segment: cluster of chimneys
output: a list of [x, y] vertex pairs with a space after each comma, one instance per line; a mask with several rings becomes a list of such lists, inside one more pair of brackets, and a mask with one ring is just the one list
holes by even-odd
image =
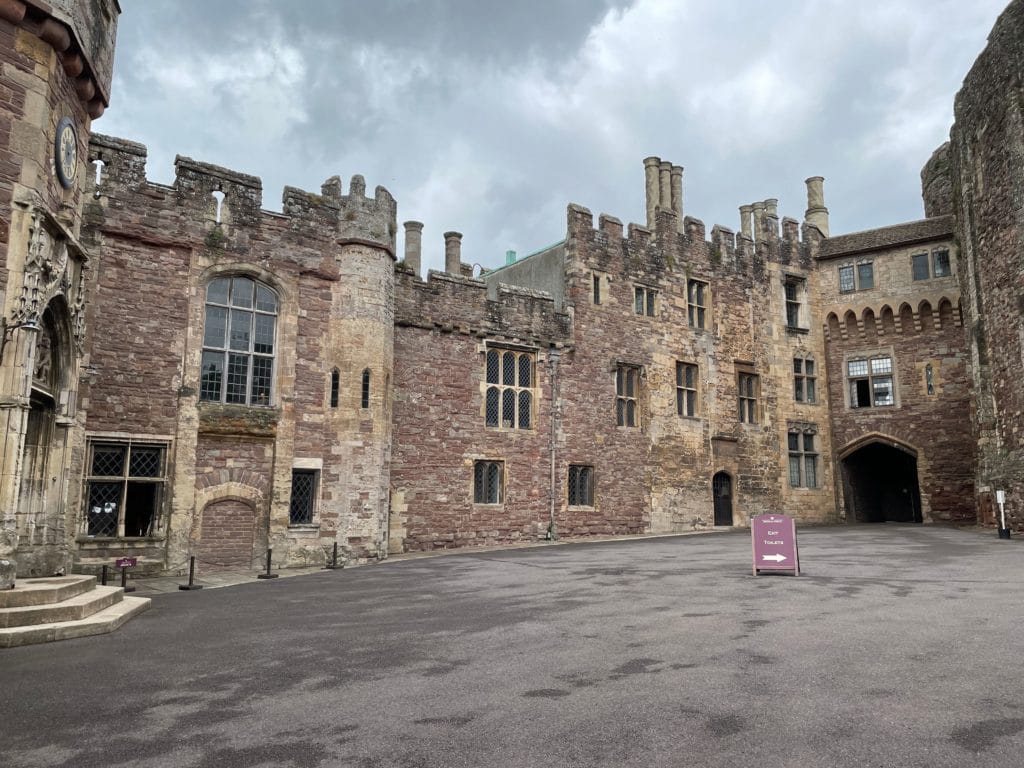
[[[653, 156], [644, 159], [646, 199], [647, 227], [653, 231], [655, 227], [658, 210], [671, 210], [676, 216], [678, 229], [682, 233], [684, 220], [683, 207], [683, 168]], [[740, 207], [741, 233], [746, 239], [759, 240], [772, 224], [777, 228], [778, 214], [778, 199], [770, 199]], [[824, 177], [816, 176], [807, 179], [807, 209], [805, 213], [805, 223], [814, 226], [825, 236], [829, 236], [828, 209], [824, 206], [823, 185]]]
[[[423, 223], [418, 221], [408, 221], [404, 223], [405, 232], [404, 257], [406, 265], [419, 275], [421, 270], [422, 238]], [[445, 247], [445, 273], [461, 275], [461, 247], [462, 233], [450, 231], [444, 233]]]

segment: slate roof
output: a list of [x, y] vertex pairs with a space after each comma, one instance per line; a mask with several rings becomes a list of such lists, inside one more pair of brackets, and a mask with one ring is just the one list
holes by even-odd
[[953, 233], [953, 216], [945, 215], [869, 230], [831, 237], [823, 241], [818, 256], [820, 260], [835, 258], [852, 254], [908, 245], [920, 242], [951, 237]]

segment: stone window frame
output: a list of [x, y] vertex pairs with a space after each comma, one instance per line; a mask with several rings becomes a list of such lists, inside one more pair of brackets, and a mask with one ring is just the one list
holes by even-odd
[[699, 330], [706, 330], [710, 304], [710, 283], [704, 280], [690, 278], [686, 282], [687, 316], [689, 327]]
[[738, 411], [737, 416], [740, 424], [757, 425], [761, 422], [760, 406], [761, 396], [760, 377], [754, 370], [752, 366], [746, 365], [738, 365], [736, 369], [736, 386]]
[[676, 414], [681, 417], [688, 418], [698, 418], [700, 410], [699, 405], [700, 386], [699, 367], [696, 363], [685, 361], [676, 361]]
[[[88, 540], [121, 539], [144, 540], [162, 537], [165, 513], [169, 499], [170, 470], [169, 457], [172, 440], [170, 436], [139, 435], [120, 433], [88, 433], [86, 437], [86, 448], [82, 486], [82, 499], [81, 538]], [[126, 535], [129, 485], [142, 486], [155, 486], [147, 531], [138, 535]], [[115, 484], [121, 485], [117, 496], [115, 528], [113, 533], [95, 532], [101, 524], [99, 516], [110, 512], [94, 512], [92, 505], [93, 499], [93, 489], [101, 485], [111, 486]], [[121, 472], [117, 474], [105, 474], [96, 471], [95, 452], [97, 446], [122, 447], [124, 451]], [[135, 447], [159, 450], [157, 475], [132, 474], [133, 451]]]
[[506, 465], [504, 460], [498, 459], [481, 458], [473, 461], [472, 489], [472, 498], [474, 506], [500, 506], [504, 504], [506, 487]]
[[[843, 375], [846, 407], [850, 410], [861, 410], [879, 408], [899, 408], [895, 355], [891, 349], [866, 352], [847, 353], [843, 359]], [[888, 380], [890, 402], [875, 402], [876, 383], [883, 383]], [[868, 404], [860, 404], [862, 390], [859, 382], [866, 382]], [[851, 365], [864, 362], [864, 370], [853, 371]], [[887, 365], [881, 361], [888, 361]]]
[[818, 376], [816, 359], [812, 354], [797, 352], [793, 358], [794, 401], [798, 403], [811, 404], [817, 404], [817, 382]]
[[819, 463], [820, 447], [814, 443], [818, 433], [817, 426], [813, 424], [802, 424], [790, 423], [787, 432], [788, 467], [789, 483], [791, 488], [799, 488], [814, 489], [820, 487], [820, 467]]
[[[863, 290], [872, 290], [877, 286], [874, 277], [874, 259], [861, 259], [856, 261], [851, 261], [841, 264], [837, 268], [837, 285], [839, 293], [851, 293]], [[864, 285], [863, 271], [866, 267], [869, 276], [870, 284]], [[849, 270], [849, 280], [845, 280], [845, 273]]]
[[331, 372], [329, 379], [329, 408], [334, 409], [339, 408], [340, 396], [340, 368], [334, 367]]
[[[242, 270], [226, 270], [207, 275], [202, 285], [200, 356], [198, 395], [201, 402], [216, 403], [249, 407], [273, 407], [276, 395], [276, 379], [280, 346], [280, 326], [283, 299], [279, 288], [258, 275]], [[245, 400], [228, 401], [229, 377], [228, 369], [231, 355], [246, 357]], [[245, 350], [234, 348], [231, 332], [234, 311], [251, 315], [248, 339]], [[273, 319], [271, 351], [257, 350], [256, 323], [259, 317]], [[221, 361], [220, 379], [217, 383], [217, 396], [212, 398], [210, 387], [204, 382], [206, 361], [218, 356]], [[247, 280], [253, 284], [253, 296], [250, 306], [233, 304], [233, 289], [236, 280]], [[212, 309], [225, 310], [222, 346], [210, 343]], [[257, 360], [269, 361], [269, 370], [265, 372], [266, 389], [255, 395], [254, 368]], [[228, 281], [228, 294], [224, 301], [211, 300], [210, 289], [220, 281]], [[272, 311], [259, 306], [259, 294], [261, 288], [269, 292], [275, 303]]]
[[642, 424], [640, 401], [641, 380], [643, 373], [643, 367], [634, 363], [618, 362], [614, 366], [615, 376], [616, 410], [616, 423], [617, 427], [628, 429], [640, 428]]
[[[318, 529], [320, 514], [322, 490], [322, 475], [323, 461], [319, 458], [297, 458], [293, 460], [289, 496], [289, 512], [288, 525], [289, 529]], [[296, 519], [296, 475], [308, 478], [312, 486], [305, 499], [301, 499], [304, 509], [300, 510], [303, 514]]]
[[[941, 246], [933, 249], [931, 253], [932, 257], [931, 261], [932, 273], [932, 278], [940, 278], [952, 276], [952, 259], [950, 253], [950, 248], [946, 246]], [[940, 274], [940, 263], [944, 261], [943, 270]]]
[[635, 315], [640, 316], [655, 317], [658, 313], [658, 290], [649, 286], [640, 284], [634, 284], [634, 294], [633, 311]]
[[[484, 347], [483, 396], [483, 410], [484, 424], [487, 429], [523, 431], [535, 429], [539, 389], [537, 369], [537, 348], [489, 343]], [[526, 379], [528, 383], [523, 384], [524, 360], [528, 366]], [[510, 409], [512, 413], [512, 419], [503, 418]], [[511, 370], [506, 366], [511, 359]]]
[[567, 506], [576, 508], [580, 507], [593, 508], [595, 495], [595, 479], [594, 466], [590, 464], [582, 464], [570, 463], [567, 469]]
[[807, 289], [807, 278], [801, 275], [784, 274], [782, 279], [784, 311], [783, 317], [787, 331], [800, 331], [807, 332], [809, 328], [807, 317], [808, 298]]

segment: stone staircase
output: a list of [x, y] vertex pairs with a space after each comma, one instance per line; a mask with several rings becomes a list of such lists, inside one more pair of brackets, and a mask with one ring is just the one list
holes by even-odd
[[95, 577], [90, 575], [71, 575], [62, 577], [23, 579], [17, 580], [13, 589], [0, 591], [0, 648], [47, 642], [112, 632], [133, 617], [149, 608], [151, 603], [149, 598], [126, 597], [120, 587], [98, 586]]

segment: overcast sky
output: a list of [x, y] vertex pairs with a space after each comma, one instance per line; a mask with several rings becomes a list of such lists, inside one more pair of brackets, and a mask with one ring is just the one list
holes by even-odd
[[93, 129], [149, 145], [148, 178], [171, 184], [176, 153], [262, 177], [265, 209], [280, 210], [284, 184], [317, 192], [329, 176], [363, 174], [370, 190], [381, 183], [398, 199], [399, 219], [424, 221], [424, 267], [443, 268], [443, 231], [463, 231], [463, 261], [497, 267], [511, 248], [522, 256], [563, 238], [569, 201], [628, 221], [645, 222], [642, 158], [652, 154], [684, 166], [685, 213], [738, 230], [738, 205], [778, 196], [781, 214], [803, 219], [806, 176], [823, 175], [833, 235], [922, 217], [919, 168], [948, 136], [953, 98], [1006, 0], [832, 0], [760, 2], [722, 0], [122, 0], [111, 107]]

